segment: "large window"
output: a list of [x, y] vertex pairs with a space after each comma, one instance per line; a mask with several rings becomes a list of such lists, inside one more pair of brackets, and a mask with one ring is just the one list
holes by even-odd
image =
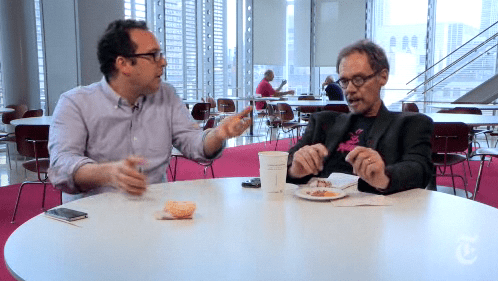
[[43, 36], [42, 14], [40, 6], [40, 0], [34, 0], [35, 4], [36, 29], [37, 42], [38, 64], [39, 77], [40, 95], [40, 103], [41, 107], [45, 112], [46, 108], [46, 104], [45, 83], [45, 76], [44, 59]]
[[124, 1], [125, 9], [125, 18], [127, 19], [131, 18], [132, 19], [142, 20], [145, 21], [146, 19], [146, 0], [126, 0]]
[[[382, 96], [387, 107], [397, 102], [406, 95], [411, 88], [405, 84], [409, 81], [425, 70], [425, 66], [427, 23], [427, 18], [428, 0], [403, 1], [393, 0], [376, 0], [373, 5], [372, 40], [384, 48], [390, 64], [390, 71], [388, 83], [383, 89]], [[421, 75], [420, 79], [411, 84], [418, 84], [425, 78]], [[419, 95], [422, 91], [418, 91]]]
[[[496, 73], [497, 58], [496, 53], [496, 39], [480, 47], [475, 48], [498, 31], [498, 24], [479, 35], [484, 30], [493, 24], [498, 20], [498, 0], [478, 0], [469, 5], [468, 1], [458, 0], [420, 0], [410, 1], [384, 0], [374, 0], [372, 12], [372, 40], [379, 44], [386, 50], [391, 66], [389, 81], [383, 91], [384, 102], [393, 109], [400, 109], [399, 101], [406, 97], [409, 91], [419, 86], [409, 99], [421, 101], [452, 102], [491, 77]], [[451, 66], [455, 62], [468, 53], [466, 58]], [[424, 86], [426, 78], [432, 79]], [[417, 78], [407, 85], [415, 76]], [[427, 38], [431, 39], [427, 44]], [[428, 31], [427, 26], [431, 27]], [[428, 71], [424, 73], [427, 67]]]
[[[449, 68], [436, 79], [434, 79], [436, 86], [430, 93], [433, 101], [453, 101], [493, 76], [496, 72], [496, 47], [491, 47], [496, 43], [496, 39], [485, 44], [485, 40], [498, 31], [498, 26], [496, 25], [484, 33], [480, 34], [497, 20], [498, 6], [498, 0], [490, 0], [474, 1], [469, 6], [467, 1], [459, 0], [437, 0], [436, 18], [435, 39], [434, 61], [438, 62], [434, 68], [435, 73], [445, 68]], [[455, 61], [465, 56], [461, 61], [451, 66]], [[465, 9], [458, 9], [454, 7], [462, 7], [466, 5]], [[451, 91], [451, 95], [444, 94]]]
[[[498, 20], [498, 0], [477, 0], [470, 5], [462, 0], [417, 0], [411, 1], [385, 0], [373, 0], [367, 2], [369, 37], [385, 49], [391, 65], [389, 80], [381, 94], [385, 104], [393, 109], [399, 109], [401, 100], [407, 97], [410, 90], [418, 87], [409, 98], [416, 100], [452, 101], [461, 96], [496, 73], [496, 47], [488, 49], [485, 45], [479, 52], [485, 53], [479, 58], [470, 57], [454, 67], [466, 66], [454, 74], [450, 70], [437, 79], [448, 77], [426, 93], [438, 80], [424, 85], [424, 80], [449, 65], [453, 61], [484, 41], [497, 31], [498, 25], [473, 39], [472, 43], [459, 47]], [[239, 26], [243, 21], [239, 9], [244, 5], [235, 0], [125, 0], [125, 17], [145, 20], [149, 14], [149, 22], [164, 50], [168, 65], [165, 71], [165, 79], [176, 87], [178, 95], [188, 99], [199, 99], [207, 94], [206, 88], [213, 87], [214, 98], [225, 96], [237, 96], [242, 85], [237, 82], [243, 75], [237, 72], [237, 64], [243, 57], [239, 52], [245, 47], [237, 44], [247, 44], [246, 40], [240, 40], [244, 29]], [[334, 17], [338, 7], [347, 7], [348, 1], [296, 0], [269, 1], [259, 0], [254, 2], [253, 23], [254, 35], [252, 45], [253, 69], [244, 71], [251, 74], [255, 90], [266, 69], [272, 69], [276, 75], [272, 86], [277, 87], [283, 79], [289, 81], [283, 90], [293, 89], [298, 94], [316, 93], [326, 76], [331, 75], [337, 80], [335, 65], [312, 62], [320, 37], [312, 40], [314, 31], [312, 9], [318, 22]], [[364, 4], [345, 11], [362, 17]], [[205, 18], [206, 4], [212, 9], [212, 20]], [[209, 43], [212, 49], [206, 45], [206, 33], [213, 31]], [[255, 34], [263, 21], [263, 36]], [[439, 60], [443, 60], [424, 74], [426, 68]], [[263, 8], [263, 16], [257, 14], [257, 5]], [[257, 37], [270, 38], [261, 43]], [[338, 51], [333, 51], [329, 56], [336, 57]], [[361, 27], [359, 34], [355, 33], [358, 38], [362, 38]], [[497, 43], [495, 39], [486, 46]], [[316, 71], [310, 71], [313, 64]]]

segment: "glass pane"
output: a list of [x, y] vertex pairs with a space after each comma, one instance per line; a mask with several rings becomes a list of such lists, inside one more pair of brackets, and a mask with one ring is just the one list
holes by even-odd
[[[309, 42], [310, 20], [310, 14], [309, 1], [291, 1], [281, 0], [287, 3], [286, 11], [285, 38], [285, 50], [281, 50], [286, 54], [285, 65], [267, 65], [255, 64], [253, 77], [254, 81], [254, 88], [255, 90], [264, 76], [264, 72], [268, 69], [274, 70], [274, 79], [271, 83], [274, 88], [277, 88], [283, 80], [287, 80], [287, 84], [283, 87], [281, 91], [294, 90], [296, 95], [316, 94], [310, 92], [310, 47]], [[296, 4], [299, 7], [300, 13], [295, 15]]]
[[227, 41], [227, 47], [226, 58], [227, 64], [226, 68], [227, 78], [227, 96], [231, 97], [237, 96], [238, 89], [237, 88], [237, 54], [236, 50], [237, 46], [237, 0], [227, 0], [226, 12], [227, 16], [227, 25], [226, 23], [227, 31], [226, 39]]
[[[419, 82], [411, 82], [410, 87], [405, 84], [425, 70], [426, 40], [428, 5], [428, 0], [401, 1], [397, 0], [374, 0], [373, 6], [372, 27], [373, 41], [383, 47], [389, 60], [390, 66], [389, 80], [387, 84], [383, 89], [381, 94], [385, 104], [393, 110], [401, 110], [400, 100], [405, 97], [411, 88], [411, 84], [419, 84]], [[423, 100], [423, 96], [418, 96], [416, 94], [414, 98]]]
[[446, 68], [448, 68], [433, 80], [435, 85], [432, 95], [432, 100], [438, 102], [451, 102], [465, 94], [469, 91], [493, 76], [496, 72], [496, 48], [492, 46], [497, 43], [495, 39], [479, 47], [483, 42], [498, 31], [497, 24], [482, 35], [478, 34], [497, 21], [498, 5], [498, 0], [478, 0], [469, 5], [468, 1], [458, 0], [438, 0], [436, 12], [435, 53], [434, 62], [438, 63], [434, 66], [434, 74]]

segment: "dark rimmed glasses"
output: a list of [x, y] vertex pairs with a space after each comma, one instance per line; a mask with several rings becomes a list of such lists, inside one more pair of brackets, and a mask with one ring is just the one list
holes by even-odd
[[348, 79], [342, 78], [337, 81], [341, 88], [346, 89], [351, 81], [353, 85], [358, 88], [364, 85], [367, 81], [375, 76], [380, 72], [378, 71], [370, 75], [366, 76], [362, 76], [358, 75], [359, 76], [355, 76], [351, 79]]
[[132, 57], [136, 57], [151, 56], [154, 61], [155, 62], [159, 62], [162, 58], [163, 60], [164, 56], [163, 54], [159, 49], [158, 51], [149, 53], [142, 53], [125, 55], [122, 56], [130, 58]]

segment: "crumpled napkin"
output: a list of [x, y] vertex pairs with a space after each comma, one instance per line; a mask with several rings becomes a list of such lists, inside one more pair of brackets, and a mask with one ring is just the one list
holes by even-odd
[[196, 203], [189, 201], [167, 201], [163, 210], [157, 211], [154, 215], [157, 220], [169, 220], [188, 219], [192, 219], [194, 213], [196, 209]]
[[345, 197], [338, 200], [333, 201], [332, 204], [336, 207], [341, 207], [364, 206], [384, 206], [393, 205], [393, 200], [386, 196], [360, 192], [354, 192], [352, 193], [348, 193], [348, 196]]

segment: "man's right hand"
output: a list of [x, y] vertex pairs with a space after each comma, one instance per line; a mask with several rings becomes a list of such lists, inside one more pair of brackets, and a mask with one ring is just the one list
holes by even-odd
[[323, 170], [323, 165], [324, 159], [328, 154], [328, 150], [323, 144], [319, 143], [320, 144], [308, 145], [304, 146], [294, 153], [292, 163], [288, 170], [289, 176], [296, 178], [301, 178], [311, 174], [316, 175]]
[[74, 176], [76, 184], [84, 191], [92, 189], [99, 186], [111, 186], [125, 191], [130, 194], [139, 195], [143, 194], [146, 190], [147, 185], [146, 176], [142, 173], [138, 171], [137, 167], [146, 162], [144, 158], [136, 156], [129, 156], [126, 159], [114, 162], [101, 163], [97, 164], [87, 164], [80, 167], [76, 172]]
[[134, 156], [130, 156], [123, 160], [114, 163], [113, 168], [110, 175], [110, 184], [115, 187], [119, 188], [131, 194], [138, 195], [143, 194], [146, 190], [146, 176], [136, 168], [145, 162], [145, 158]]

